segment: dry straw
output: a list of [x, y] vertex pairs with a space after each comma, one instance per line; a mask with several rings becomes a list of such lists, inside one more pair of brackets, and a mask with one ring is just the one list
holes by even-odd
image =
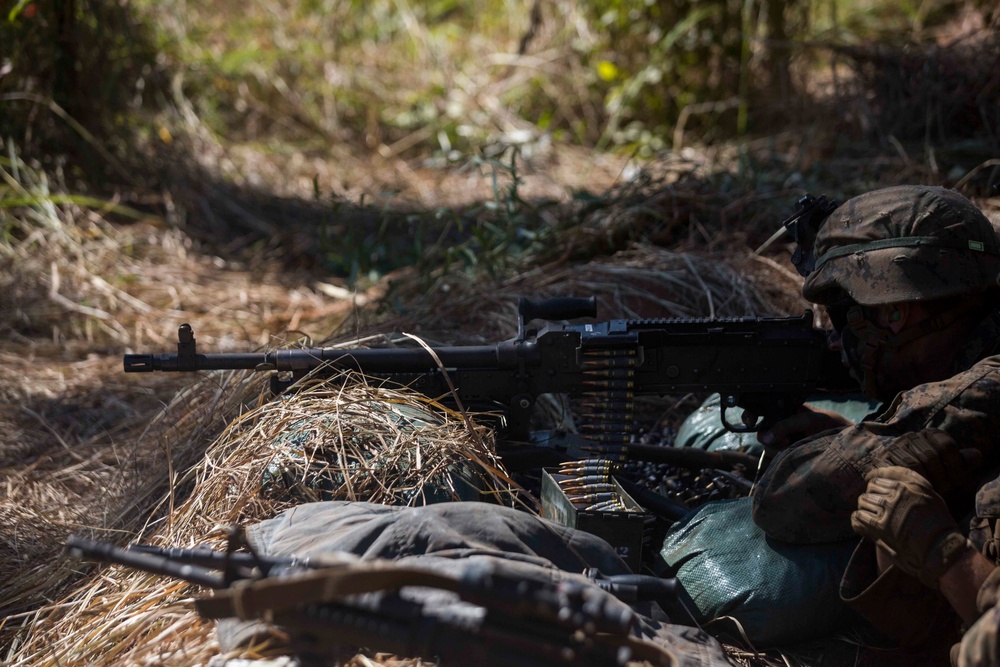
[[615, 255], [583, 263], [552, 264], [535, 268], [491, 284], [472, 283], [459, 275], [442, 274], [428, 290], [404, 276], [390, 294], [409, 304], [406, 315], [382, 325], [397, 331], [436, 331], [459, 328], [468, 341], [499, 340], [516, 334], [518, 297], [539, 299], [560, 296], [597, 297], [598, 319], [669, 317], [715, 317], [770, 316], [801, 313], [808, 304], [799, 295], [802, 278], [773, 260], [745, 253], [721, 255], [681, 252], [646, 244], [637, 244]]
[[[413, 505], [430, 499], [459, 499], [464, 487], [478, 489], [485, 498], [510, 505], [516, 497], [495, 455], [490, 434], [473, 423], [473, 434], [462, 418], [429, 400], [391, 389], [374, 387], [358, 380], [314, 383], [295, 395], [261, 405], [237, 418], [206, 452], [203, 460], [177, 479], [173, 490], [191, 489], [182, 501], [170, 494], [162, 498], [142, 534], [146, 542], [161, 545], [207, 544], [222, 547], [221, 525], [244, 524], [267, 518], [286, 508], [309, 500], [339, 499]], [[188, 603], [196, 587], [114, 566], [97, 570], [68, 596], [20, 619], [7, 619], [8, 625], [20, 621], [25, 627], [6, 659], [8, 665], [73, 665], [206, 664], [218, 651], [211, 625], [201, 622]], [[267, 647], [254, 647], [239, 657], [254, 657]]]

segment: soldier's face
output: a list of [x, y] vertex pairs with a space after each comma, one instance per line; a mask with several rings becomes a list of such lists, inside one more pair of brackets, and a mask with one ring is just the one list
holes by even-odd
[[828, 332], [826, 341], [828, 349], [839, 354], [843, 365], [850, 370], [851, 376], [860, 383], [862, 379], [854, 371], [843, 340], [843, 331], [846, 326], [847, 318], [847, 312], [853, 303], [846, 295], [841, 301], [826, 307], [826, 311], [832, 325], [832, 329]]
[[850, 369], [850, 363], [845, 349], [840, 331], [833, 327], [827, 334], [826, 345], [829, 350], [839, 354], [844, 367]]

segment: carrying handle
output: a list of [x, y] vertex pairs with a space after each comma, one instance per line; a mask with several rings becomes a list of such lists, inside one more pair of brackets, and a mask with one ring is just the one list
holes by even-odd
[[524, 324], [534, 319], [549, 320], [567, 320], [587, 317], [596, 318], [597, 312], [596, 296], [588, 297], [559, 297], [538, 301], [530, 300], [524, 297], [520, 298], [518, 304], [518, 340], [524, 340]]

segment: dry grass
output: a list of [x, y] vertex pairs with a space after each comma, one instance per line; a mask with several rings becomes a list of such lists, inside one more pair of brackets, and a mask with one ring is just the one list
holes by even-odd
[[99, 209], [88, 199], [81, 202], [64, 194], [65, 190], [15, 157], [0, 174], [10, 186], [9, 199], [25, 203], [0, 208], [0, 254], [9, 268], [0, 277], [0, 330], [10, 332], [14, 342], [36, 351], [49, 340], [63, 352], [81, 354], [95, 349], [114, 350], [171, 344], [177, 325], [190, 321], [205, 342], [219, 350], [233, 350], [272, 342], [269, 336], [296, 329], [304, 318], [312, 321], [329, 315], [334, 326], [351, 314], [351, 294], [335, 303], [313, 288], [312, 276], [288, 274], [274, 264], [243, 265], [204, 254], [185, 233], [155, 217], [141, 216], [133, 222], [110, 224], [107, 215], [120, 219], [134, 212], [111, 201]]
[[[8, 516], [7, 553], [21, 564], [0, 594], [9, 604], [5, 633], [12, 645], [11, 664], [200, 664], [217, 650], [209, 625], [199, 622], [184, 600], [193, 593], [187, 588], [144, 575], [114, 569], [86, 579], [67, 593], [67, 585], [79, 575], [73, 564], [61, 561], [58, 546], [67, 533], [85, 530], [108, 536], [141, 534], [162, 544], [219, 543], [214, 526], [258, 520], [296, 503], [330, 496], [403, 504], [416, 501], [424, 483], [480, 449], [478, 468], [502, 479], [501, 467], [479, 443], [490, 434], [471, 436], [456, 420], [429, 413], [414, 397], [358, 388], [348, 391], [319, 386], [290, 400], [254, 406], [261, 383], [245, 386], [243, 378], [211, 376], [179, 394], [169, 407], [144, 426], [134, 421], [110, 438], [107, 432], [70, 450], [81, 459], [68, 466], [44, 455], [33, 465], [10, 469], [3, 505]], [[597, 294], [603, 317], [740, 315], [755, 312], [772, 313], [794, 308], [794, 299], [774, 301], [794, 279], [767, 260], [751, 259], [732, 267], [719, 260], [639, 245], [629, 252], [598, 262], [539, 269], [490, 288], [458, 282], [440, 291], [440, 301], [426, 300], [408, 316], [383, 324], [383, 328], [460, 330], [481, 337], [490, 330], [495, 340], [512, 334], [517, 295]], [[393, 406], [402, 404], [424, 416], [421, 439], [411, 438]], [[346, 461], [363, 462], [377, 449], [384, 467], [374, 470], [362, 466], [343, 476]], [[227, 429], [206, 452], [205, 444], [235, 415]], [[32, 611], [43, 598], [58, 600]], [[96, 498], [102, 498], [101, 512], [94, 512]]]
[[189, 377], [122, 377], [121, 354], [143, 348], [169, 349], [179, 323], [190, 321], [203, 345], [218, 351], [252, 348], [275, 340], [277, 345], [302, 334], [282, 334], [307, 321], [329, 333], [351, 316], [359, 299], [350, 294], [334, 299], [317, 290], [311, 277], [280, 272], [273, 265], [239, 266], [201, 253], [186, 234], [156, 219], [123, 217], [123, 208], [69, 197], [55, 179], [28, 166], [10, 151], [8, 160], [0, 163], [0, 260], [0, 331], [6, 339], [0, 370], [0, 451], [5, 484], [0, 503], [7, 519], [0, 528], [3, 613], [24, 611], [52, 598], [74, 575], [68, 568], [55, 568], [64, 535], [83, 526], [111, 530], [135, 530], [137, 516], [146, 516], [180, 471], [192, 465], [247, 400], [257, 400], [260, 385], [217, 376], [200, 383]]
[[516, 334], [516, 303], [519, 296], [542, 298], [558, 296], [597, 296], [599, 319], [665, 317], [717, 317], [783, 314], [802, 310], [806, 303], [794, 295], [801, 280], [772, 260], [754, 256], [750, 253], [723, 255], [677, 252], [665, 248], [643, 244], [604, 258], [585, 263], [558, 263], [541, 266], [490, 284], [472, 284], [457, 277], [442, 276], [433, 289], [418, 293], [410, 292], [405, 285], [397, 285], [393, 291], [413, 306], [405, 317], [386, 323], [401, 329], [412, 327], [433, 331], [449, 325], [459, 327], [466, 335], [495, 340]]
[[75, 576], [72, 565], [66, 564], [60, 554], [65, 535], [80, 530], [100, 531], [106, 536], [135, 533], [164, 494], [178, 490], [177, 475], [201, 456], [207, 443], [225, 426], [222, 414], [231, 415], [261, 390], [259, 384], [248, 385], [233, 378], [221, 381], [217, 376], [179, 392], [167, 408], [138, 419], [112, 432], [106, 432], [57, 453], [39, 454], [36, 458], [7, 468], [2, 504], [7, 520], [0, 531], [5, 574], [2, 595], [5, 615], [29, 610], [58, 594]]
[[[236, 419], [205, 453], [199, 463], [174, 479], [168, 494], [155, 499], [144, 527], [137, 533], [147, 542], [164, 545], [222, 544], [219, 526], [243, 524], [265, 519], [295, 504], [321, 498], [421, 505], [432, 490], [442, 498], [455, 494], [458, 470], [494, 501], [510, 505], [515, 498], [493, 453], [491, 435], [480, 428], [470, 433], [462, 417], [435, 409], [425, 400], [356, 382], [319, 383], [290, 398], [263, 404]], [[17, 635], [5, 665], [65, 665], [204, 664], [219, 651], [210, 625], [201, 621], [186, 602], [195, 592], [194, 587], [114, 566], [94, 574], [69, 595], [34, 612], [7, 618], [5, 630], [9, 636], [18, 623], [27, 629]], [[263, 648], [255, 647], [240, 657], [251, 657]], [[74, 530], [85, 533], [89, 527], [81, 525]], [[65, 567], [53, 562], [48, 569]]]

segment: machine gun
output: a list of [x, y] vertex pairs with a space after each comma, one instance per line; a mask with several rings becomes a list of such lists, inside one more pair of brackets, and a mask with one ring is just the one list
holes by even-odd
[[[521, 298], [518, 309], [518, 333], [515, 338], [491, 345], [375, 349], [307, 348], [251, 353], [199, 354], [192, 329], [186, 323], [179, 328], [177, 354], [125, 354], [124, 372], [189, 371], [236, 369], [273, 372], [272, 389], [278, 392], [311, 373], [329, 376], [356, 370], [373, 381], [408, 387], [432, 398], [451, 397], [467, 408], [503, 411], [508, 439], [528, 439], [532, 408], [541, 394], [563, 394], [584, 399], [582, 404], [610, 425], [601, 440], [612, 445], [623, 444], [615, 425], [631, 424], [635, 396], [719, 392], [722, 397], [722, 422], [729, 431], [742, 432], [757, 431], [794, 412], [811, 394], [858, 389], [836, 354], [826, 348], [827, 333], [814, 327], [811, 310], [798, 317], [709, 319], [691, 318], [616, 320], [590, 324], [547, 324], [540, 329], [526, 328], [532, 320], [554, 321], [596, 317], [596, 298], [564, 298], [536, 302]], [[743, 409], [738, 422], [729, 418], [728, 410]]]
[[[442, 658], [449, 664], [505, 667], [512, 664], [539, 667], [552, 665], [619, 666], [631, 660], [647, 660], [657, 665], [673, 666], [679, 663], [668, 650], [630, 634], [638, 617], [619, 600], [655, 599], [675, 595], [676, 580], [640, 575], [623, 575], [605, 578], [591, 572], [589, 581], [575, 574], [556, 582], [549, 570], [532, 579], [483, 561], [453, 561], [460, 573], [378, 560], [362, 560], [347, 553], [324, 554], [314, 558], [270, 557], [236, 551], [232, 532], [229, 550], [222, 552], [203, 547], [188, 549], [134, 545], [124, 548], [71, 535], [65, 549], [76, 558], [120, 564], [137, 570], [174, 577], [216, 590], [213, 596], [194, 599], [197, 612], [205, 619], [269, 620], [289, 634], [289, 650], [311, 665], [310, 657], [325, 665], [328, 652], [364, 645], [410, 657]], [[465, 604], [431, 609], [416, 597], [401, 594], [407, 586], [453, 593]]]

